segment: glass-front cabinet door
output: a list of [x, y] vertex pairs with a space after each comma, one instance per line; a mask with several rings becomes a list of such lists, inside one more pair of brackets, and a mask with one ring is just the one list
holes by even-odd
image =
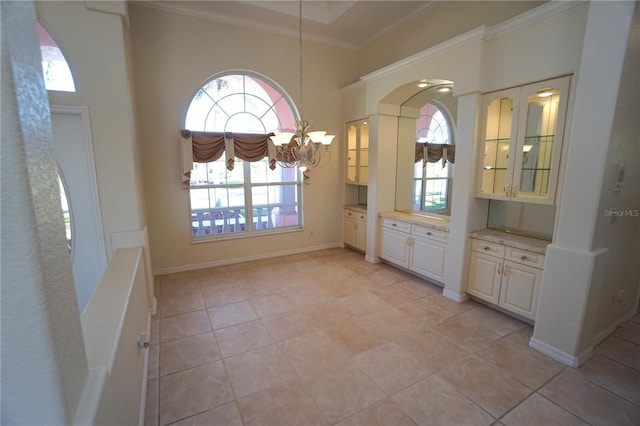
[[347, 140], [347, 168], [346, 179], [348, 183], [366, 184], [368, 180], [369, 142], [369, 127], [367, 119], [348, 123], [346, 132]]
[[478, 193], [485, 197], [490, 198], [503, 199], [508, 198], [513, 174], [513, 159], [510, 153], [514, 151], [517, 135], [517, 115], [514, 115], [514, 108], [517, 109], [520, 93], [520, 88], [498, 91], [484, 96], [483, 130], [484, 144], [483, 157], [481, 163]]
[[483, 139], [482, 158], [480, 158], [477, 192], [477, 197], [544, 204], [554, 204], [559, 171], [570, 76], [555, 79], [491, 93], [484, 95], [482, 135]]
[[515, 157], [516, 165], [513, 181], [512, 198], [518, 201], [534, 202], [546, 204], [554, 204], [561, 157], [561, 147], [566, 115], [569, 79], [565, 77], [529, 85], [522, 87], [522, 107], [519, 114], [519, 147]]

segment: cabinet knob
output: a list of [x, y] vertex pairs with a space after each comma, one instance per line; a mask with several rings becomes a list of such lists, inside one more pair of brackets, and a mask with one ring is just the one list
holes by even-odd
[[432, 234], [432, 232], [427, 232], [426, 235], [431, 236]]
[[364, 219], [364, 216], [360, 216], [360, 219]]
[[527, 260], [527, 256], [526, 255], [522, 255], [521, 258], [521, 260]]
[[490, 247], [488, 246], [484, 246], [483, 249], [486, 250], [490, 250]]
[[392, 225], [393, 227], [397, 226], [394, 222]]

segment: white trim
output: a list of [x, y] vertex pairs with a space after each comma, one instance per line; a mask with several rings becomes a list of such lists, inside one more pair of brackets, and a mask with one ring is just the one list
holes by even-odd
[[531, 337], [529, 344], [530, 347], [560, 362], [573, 368], [577, 368], [587, 360], [593, 356], [593, 346], [591, 346], [577, 356], [570, 355], [548, 344]]
[[365, 75], [359, 79], [366, 82], [380, 78], [392, 73], [403, 69], [447, 51], [464, 46], [475, 41], [484, 40], [489, 40], [509, 33], [527, 25], [534, 23], [569, 9], [583, 3], [583, 0], [577, 1], [550, 1], [536, 8], [532, 9], [517, 16], [492, 26], [481, 26], [436, 45], [382, 68]]
[[72, 425], [94, 425], [97, 412], [105, 386], [108, 373], [106, 366], [100, 366], [95, 368], [90, 369], [80, 401], [74, 414]]
[[[104, 236], [103, 224], [101, 216], [101, 207], [98, 192], [97, 178], [95, 164], [88, 108], [84, 106], [51, 105], [50, 110], [52, 114], [58, 114], [79, 115], [83, 123], [83, 140], [86, 144], [85, 145], [87, 156], [86, 160], [91, 196], [90, 202], [95, 206], [95, 216], [93, 222], [96, 227], [96, 231], [100, 253], [100, 259], [103, 263], [105, 270], [108, 263], [107, 248]], [[72, 244], [72, 253], [74, 247]]]
[[406, 68], [438, 54], [463, 46], [475, 41], [482, 40], [486, 31], [486, 26], [480, 26], [480, 27], [462, 34], [422, 51], [382, 68], [365, 75], [360, 78], [363, 82], [368, 82], [387, 75], [393, 72]]
[[340, 248], [342, 244], [338, 242], [336, 243], [332, 243], [298, 249], [286, 250], [257, 255], [241, 257], [230, 259], [174, 267], [162, 268], [155, 270], [153, 274], [155, 276], [165, 275], [174, 273], [183, 272], [214, 267], [230, 265], [251, 261], [268, 259], [271, 258], [291, 255], [333, 248]]
[[582, 0], [577, 1], [550, 1], [540, 6], [523, 13], [507, 20], [487, 28], [485, 35], [485, 39], [490, 40], [516, 30], [527, 25], [532, 24], [541, 20], [562, 12], [585, 2]]
[[442, 294], [445, 297], [449, 299], [459, 303], [466, 301], [470, 299], [466, 293], [460, 294], [454, 292], [448, 289], [444, 288]]
[[375, 264], [380, 263], [382, 263], [382, 260], [378, 257], [365, 255], [365, 261]]

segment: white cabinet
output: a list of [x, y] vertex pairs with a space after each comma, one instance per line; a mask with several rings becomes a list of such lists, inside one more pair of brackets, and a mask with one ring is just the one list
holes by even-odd
[[346, 152], [347, 162], [346, 179], [347, 183], [362, 184], [367, 184], [368, 180], [369, 144], [369, 126], [367, 118], [356, 121], [347, 123], [346, 127], [347, 154]]
[[433, 279], [439, 282], [444, 282], [444, 276], [448, 233], [428, 227], [388, 218], [383, 218], [381, 230], [381, 248], [380, 257], [396, 265], [407, 269], [425, 277]]
[[361, 211], [350, 209], [344, 209], [344, 235], [343, 240], [345, 244], [357, 249], [364, 251], [366, 250], [366, 238], [367, 214]]
[[472, 238], [472, 248], [469, 269], [468, 293], [478, 298], [501, 307], [528, 319], [535, 320], [536, 311], [544, 261], [544, 255]]
[[544, 204], [554, 204], [559, 173], [570, 77], [567, 76], [486, 94], [483, 99], [482, 140], [479, 162], [476, 195], [482, 198], [505, 200]]

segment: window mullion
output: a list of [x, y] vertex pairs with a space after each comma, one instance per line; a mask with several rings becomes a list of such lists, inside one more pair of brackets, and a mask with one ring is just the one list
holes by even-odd
[[243, 161], [244, 173], [245, 178], [244, 181], [245, 205], [245, 226], [246, 232], [253, 232], [253, 197], [251, 175], [251, 166], [249, 161]]

